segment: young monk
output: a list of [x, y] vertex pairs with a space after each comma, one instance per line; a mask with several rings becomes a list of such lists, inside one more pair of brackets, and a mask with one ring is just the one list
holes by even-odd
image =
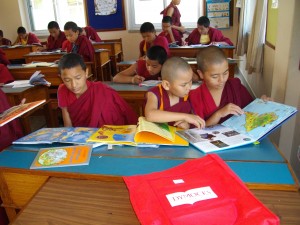
[[50, 34], [48, 37], [47, 41], [46, 48], [47, 51], [51, 51], [59, 49], [63, 48], [62, 47], [63, 42], [66, 40], [66, 37], [64, 32], [60, 30], [59, 24], [55, 21], [52, 21], [48, 23], [48, 30]]
[[88, 71], [84, 62], [80, 55], [73, 53], [69, 53], [61, 58], [59, 62], [59, 69], [63, 83], [58, 87], [58, 104], [62, 111], [64, 126], [83, 127], [100, 127], [104, 125], [116, 125], [137, 124], [137, 116], [135, 113], [123, 99], [118, 95], [116, 91], [100, 82], [91, 82], [87, 80]]
[[9, 45], [11, 45], [11, 41], [9, 39], [5, 38], [4, 37], [3, 32], [4, 31], [0, 30], [0, 46], [3, 45], [11, 46]]
[[205, 124], [204, 120], [199, 117], [199, 116], [191, 114], [192, 110], [190, 103], [188, 100], [188, 95], [192, 85], [192, 80], [193, 72], [191, 68], [186, 61], [178, 57], [172, 57], [167, 60], [164, 64], [161, 71], [162, 75], [162, 84], [155, 87], [149, 90], [146, 95], [147, 101], [145, 107], [145, 116], [148, 121], [162, 123], [171, 123], [170, 125], [176, 126], [183, 129], [188, 129], [192, 125], [199, 128], [203, 128]]
[[10, 62], [7, 58], [4, 51], [0, 48], [0, 84], [3, 84], [8, 83], [14, 81], [14, 77], [12, 75], [9, 71], [7, 67], [8, 64], [10, 64]]
[[157, 45], [163, 47], [166, 51], [168, 56], [170, 55], [169, 51], [168, 42], [166, 38], [165, 37], [157, 36], [156, 33], [155, 29], [153, 24], [149, 22], [146, 22], [142, 24], [140, 28], [140, 32], [143, 38], [143, 41], [140, 42], [139, 47], [140, 54], [140, 58], [144, 58], [148, 49], [152, 46], [156, 46]]
[[181, 40], [182, 35], [179, 32], [179, 31], [174, 28], [172, 28], [172, 18], [169, 16], [164, 16], [162, 20], [162, 32], [157, 36], [162, 36], [166, 38], [167, 39], [169, 44], [173, 43], [180, 46], [182, 45], [182, 38]]
[[95, 42], [101, 42], [101, 39], [94, 28], [90, 26], [85, 26], [87, 27], [80, 28], [80, 33], [81, 35], [85, 35], [92, 43]]
[[87, 38], [86, 36], [82, 35], [79, 34], [80, 30], [76, 23], [69, 21], [64, 26], [64, 31], [67, 39], [63, 44], [62, 49], [69, 53], [69, 52], [76, 53], [80, 54], [83, 58], [85, 62], [93, 62], [94, 60], [94, 53], [95, 51], [91, 43]]
[[166, 60], [167, 58], [167, 54], [164, 48], [160, 46], [153, 46], [149, 48], [147, 52], [146, 59], [140, 59], [135, 63], [125, 70], [124, 70], [117, 74], [113, 77], [113, 81], [119, 83], [129, 83], [138, 84], [144, 81], [145, 80], [157, 80], [161, 79], [161, 69], [163, 64]]
[[21, 26], [20, 28], [19, 26], [17, 30], [18, 36], [16, 40], [13, 45], [19, 44], [20, 45], [24, 45], [39, 44], [41, 45], [40, 41], [35, 34], [31, 33], [32, 32], [27, 33], [25, 28]]
[[195, 28], [192, 32], [185, 40], [186, 41], [188, 45], [199, 44], [204, 44], [223, 45], [228, 45], [233, 46], [233, 44], [230, 40], [229, 38], [224, 37], [221, 31], [217, 29], [210, 27], [210, 21], [206, 16], [202, 16], [198, 19], [197, 24], [197, 28]]
[[[229, 70], [227, 58], [222, 50], [215, 46], [210, 46], [201, 50], [197, 55], [198, 72], [200, 77], [203, 79], [203, 83], [196, 89], [190, 92], [190, 100], [195, 113], [206, 121], [207, 126], [213, 125], [224, 122], [230, 115], [239, 115], [244, 113], [242, 109], [251, 102], [253, 99], [245, 87], [243, 86], [238, 78], [229, 78]], [[264, 95], [261, 98], [265, 100], [271, 100]]]

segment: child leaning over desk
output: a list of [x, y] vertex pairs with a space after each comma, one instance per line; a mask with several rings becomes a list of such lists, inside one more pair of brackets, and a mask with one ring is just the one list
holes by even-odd
[[167, 54], [164, 48], [160, 46], [153, 46], [148, 49], [145, 59], [140, 59], [135, 63], [125, 70], [124, 70], [117, 74], [113, 77], [113, 81], [119, 83], [129, 83], [138, 84], [144, 81], [145, 80], [160, 80], [161, 78], [161, 69], [164, 62], [165, 62], [167, 58]]
[[172, 57], [165, 62], [162, 68], [162, 84], [159, 85], [149, 90], [146, 95], [145, 116], [148, 121], [162, 123], [169, 123], [180, 128], [187, 129], [190, 127], [190, 123], [196, 127], [201, 128], [205, 127], [205, 121], [198, 116], [191, 114], [192, 110], [190, 103], [188, 99], [188, 95], [192, 85], [193, 72], [189, 64], [182, 59], [178, 57]]
[[123, 99], [118, 94], [115, 90], [100, 82], [91, 82], [87, 80], [88, 75], [88, 71], [82, 57], [79, 55], [74, 53], [70, 53], [63, 56], [59, 61], [59, 69], [63, 83], [58, 87], [58, 104], [62, 111], [64, 126], [83, 127], [100, 127], [104, 125], [120, 125], [137, 124], [137, 115]]
[[[215, 46], [209, 46], [198, 52], [197, 57], [198, 73], [203, 82], [198, 88], [190, 92], [190, 100], [195, 113], [206, 121], [206, 126], [214, 125], [222, 122], [232, 115], [239, 115], [244, 113], [242, 109], [251, 102], [253, 99], [247, 89], [243, 86], [238, 78], [229, 78], [229, 70], [228, 61], [223, 51], [219, 48]], [[271, 100], [263, 94], [262, 99], [267, 100]]]

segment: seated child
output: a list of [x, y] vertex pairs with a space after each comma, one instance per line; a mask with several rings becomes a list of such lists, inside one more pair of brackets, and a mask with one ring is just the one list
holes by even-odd
[[221, 31], [217, 29], [210, 27], [210, 20], [205, 16], [203, 16], [198, 19], [197, 26], [197, 28], [193, 30], [190, 34], [185, 40], [186, 41], [188, 45], [198, 44], [202, 44], [227, 45], [233, 46], [233, 44], [230, 40], [229, 38], [224, 37]]
[[64, 126], [83, 127], [100, 127], [104, 125], [118, 125], [137, 124], [137, 115], [129, 106], [118, 94], [115, 90], [100, 82], [91, 82], [87, 80], [88, 75], [88, 71], [82, 57], [79, 55], [74, 53], [70, 53], [63, 56], [59, 61], [59, 70], [63, 84], [60, 85], [58, 89], [58, 104], [62, 111]]
[[[215, 46], [210, 46], [201, 50], [197, 55], [198, 72], [200, 77], [203, 79], [203, 83], [196, 89], [190, 92], [190, 100], [195, 113], [206, 121], [206, 126], [214, 125], [222, 122], [232, 115], [238, 115], [243, 114], [243, 108], [254, 100], [245, 87], [243, 86], [238, 78], [229, 78], [229, 71], [228, 62], [226, 56], [222, 50]], [[265, 96], [261, 96], [265, 100], [270, 100]]]
[[147, 52], [146, 59], [140, 59], [135, 63], [125, 70], [122, 71], [117, 74], [113, 77], [113, 81], [115, 82], [122, 83], [129, 83], [138, 84], [144, 81], [145, 80], [159, 80], [161, 77], [161, 69], [163, 64], [166, 60], [167, 58], [167, 54], [164, 48], [160, 46], [153, 46], [149, 48]]
[[143, 58], [146, 54], [147, 50], [152, 46], [156, 46], [157, 45], [163, 47], [166, 51], [168, 56], [170, 55], [169, 51], [168, 42], [166, 38], [161, 36], [157, 36], [156, 33], [155, 29], [153, 24], [149, 22], [146, 22], [142, 24], [140, 28], [140, 32], [144, 40], [140, 42], [139, 47], [140, 54], [140, 58]]
[[94, 55], [95, 51], [93, 46], [86, 36], [82, 35], [79, 34], [80, 30], [76, 23], [69, 21], [64, 26], [64, 31], [67, 39], [63, 44], [62, 49], [67, 52], [77, 53], [81, 55], [83, 58], [85, 62], [93, 62], [94, 60]]
[[8, 83], [14, 81], [14, 78], [6, 66], [11, 63], [10, 62], [7, 58], [4, 51], [0, 48], [0, 84], [3, 84]]
[[5, 38], [4, 37], [3, 32], [4, 31], [0, 30], [0, 46], [3, 45], [11, 46], [9, 45], [11, 45], [11, 41], [9, 39]]
[[161, 75], [162, 73], [162, 84], [159, 85], [149, 90], [146, 95], [145, 116], [148, 121], [162, 123], [171, 123], [170, 125], [176, 126], [183, 129], [187, 129], [192, 125], [199, 128], [203, 128], [205, 124], [204, 120], [199, 117], [199, 116], [191, 114], [192, 110], [190, 103], [188, 99], [188, 95], [192, 85], [192, 80], [193, 72], [191, 68], [187, 62], [182, 59], [178, 57], [172, 57], [165, 62], [162, 68]]
[[22, 45], [26, 45], [37, 44], [41, 44], [40, 41], [35, 34], [30, 32], [28, 33], [26, 33], [26, 29], [22, 26], [17, 29], [18, 36], [16, 40], [13, 45], [17, 45], [15, 44]]
[[101, 39], [94, 28], [90, 26], [85, 26], [87, 27], [80, 28], [80, 34], [85, 36], [92, 42], [101, 42]]
[[59, 24], [55, 21], [52, 21], [48, 23], [48, 30], [50, 34], [48, 37], [46, 46], [46, 50], [49, 51], [60, 49], [62, 48], [62, 45], [63, 43], [66, 39], [65, 33], [60, 30]]
[[169, 44], [173, 43], [177, 45], [182, 46], [182, 41], [181, 36], [182, 36], [179, 32], [179, 31], [174, 28], [172, 28], [172, 18], [169, 16], [164, 16], [162, 20], [162, 32], [157, 36], [162, 36], [167, 38]]

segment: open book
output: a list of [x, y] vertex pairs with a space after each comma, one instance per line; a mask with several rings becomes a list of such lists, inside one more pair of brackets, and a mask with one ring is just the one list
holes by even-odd
[[[97, 128], [75, 127], [62, 127], [58, 128], [43, 128], [38, 130], [19, 139], [13, 142], [13, 144], [50, 144], [58, 142], [61, 143], [83, 144], [87, 144], [86, 142], [89, 137], [99, 129]], [[89, 142], [88, 144], [94, 145], [92, 147], [96, 147], [101, 145], [101, 143], [95, 143]]]
[[45, 148], [40, 149], [31, 166], [30, 165], [30, 169], [37, 169], [57, 167], [74, 166], [84, 165], [88, 165], [90, 160], [92, 150], [90, 145], [80, 145], [76, 146], [67, 146], [63, 147]]
[[49, 86], [52, 84], [46, 80], [45, 81], [44, 75], [40, 73], [42, 71], [37, 71], [33, 73], [29, 80], [16, 80], [10, 83], [4, 85], [5, 87], [20, 88], [25, 87], [29, 87], [37, 85], [42, 85]]
[[29, 111], [37, 107], [45, 102], [47, 100], [39, 100], [41, 101], [37, 101], [29, 103], [17, 105], [10, 108], [0, 114], [0, 127], [6, 124], [14, 119], [19, 117]]
[[161, 145], [174, 145], [187, 146], [188, 142], [176, 134], [176, 128], [168, 125], [164, 123], [154, 123], [146, 121], [144, 117], [139, 117], [138, 125], [127, 125], [119, 126], [109, 125], [105, 125], [92, 135], [87, 141], [98, 142], [109, 144], [140, 145], [138, 144]]
[[197, 148], [206, 153], [217, 151], [253, 143], [261, 139], [296, 113], [297, 109], [294, 107], [270, 101], [266, 102], [260, 99], [256, 99], [243, 109], [245, 113], [239, 116], [233, 116], [221, 124], [209, 127], [202, 130], [198, 129], [191, 129], [183, 131], [177, 131], [177, 133], [188, 141]]

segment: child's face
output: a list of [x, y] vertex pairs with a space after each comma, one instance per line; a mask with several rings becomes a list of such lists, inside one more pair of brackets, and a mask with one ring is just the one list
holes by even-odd
[[174, 95], [181, 98], [187, 95], [188, 95], [192, 85], [192, 80], [193, 72], [191, 68], [188, 72], [180, 71], [180, 70], [177, 72], [176, 79], [173, 79], [175, 80], [169, 82], [169, 89], [168, 91], [172, 93]]
[[75, 43], [79, 35], [79, 31], [74, 32], [72, 29], [67, 30], [63, 31], [65, 32], [65, 35], [68, 41], [72, 42], [70, 43]]
[[162, 23], [162, 30], [165, 32], [169, 32], [167, 31], [171, 29], [171, 24], [169, 23]]
[[21, 33], [19, 33], [18, 36], [20, 39], [26, 39], [27, 35], [25, 32], [25, 34]]
[[52, 37], [56, 39], [58, 38], [60, 31], [59, 33], [60, 30], [56, 28], [52, 28], [48, 29], [49, 32]]
[[172, 3], [175, 5], [179, 5], [181, 1], [182, 0], [172, 0]]
[[222, 63], [218, 64], [213, 64], [206, 66], [208, 67], [206, 71], [203, 73], [199, 73], [200, 77], [204, 80], [209, 90], [223, 90], [224, 87], [229, 76], [229, 69], [227, 60], [224, 60]]
[[157, 60], [151, 60], [147, 58], [149, 57], [146, 57], [146, 67], [150, 75], [155, 75], [159, 73], [160, 73], [162, 66]]
[[146, 33], [141, 33], [143, 39], [148, 43], [152, 43], [154, 41], [155, 37], [155, 32], [144, 32]]
[[202, 25], [199, 25], [198, 23], [197, 27], [198, 31], [201, 35], [205, 35], [209, 33], [208, 32], [209, 28]]
[[86, 82], [88, 75], [88, 70], [84, 71], [80, 65], [74, 67], [69, 69], [65, 69], [61, 70], [61, 78], [64, 83], [68, 89], [74, 93], [77, 97], [81, 96], [87, 89], [87, 85]]

